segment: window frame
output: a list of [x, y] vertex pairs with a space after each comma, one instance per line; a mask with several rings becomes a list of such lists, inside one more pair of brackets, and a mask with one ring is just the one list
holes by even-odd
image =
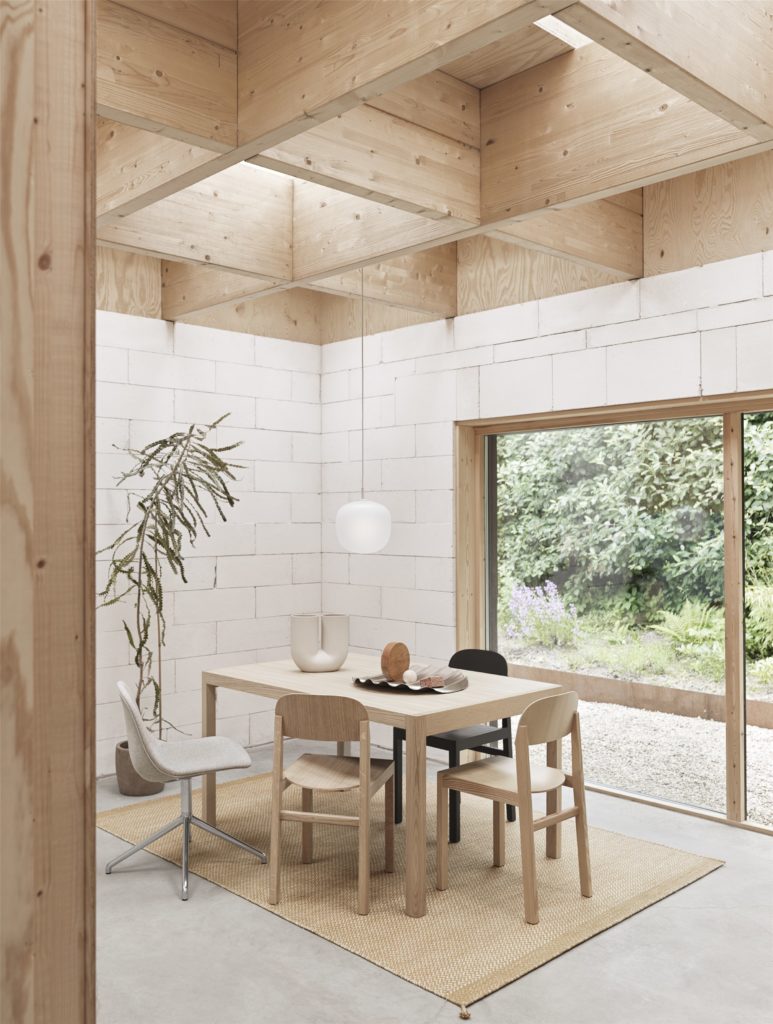
[[[486, 439], [500, 434], [705, 416], [723, 416], [725, 643], [725, 684], [726, 814], [684, 807], [674, 802], [630, 794], [599, 785], [588, 788], [625, 798], [771, 834], [773, 829], [746, 822], [746, 724], [744, 602], [743, 414], [773, 410], [773, 388], [760, 391], [649, 402], [461, 421], [455, 423], [455, 488], [456, 638], [457, 648], [486, 646], [490, 630], [487, 621], [488, 560], [491, 548], [486, 524], [491, 512], [488, 500], [492, 457]], [[530, 668], [528, 678], [541, 678], [544, 673], [570, 689], [572, 678], [582, 674]], [[524, 667], [510, 664], [510, 675], [525, 675]]]

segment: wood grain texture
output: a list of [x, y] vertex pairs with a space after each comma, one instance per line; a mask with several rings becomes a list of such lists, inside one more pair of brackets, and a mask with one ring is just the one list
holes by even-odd
[[[320, 327], [319, 342], [323, 344], [360, 336], [360, 299], [316, 293], [318, 301], [318, 312]], [[428, 322], [438, 318], [435, 314], [405, 309], [385, 303], [365, 300], [365, 334], [379, 333]]]
[[389, 92], [371, 97], [367, 105], [410, 123], [447, 137], [461, 144], [479, 148], [480, 142], [480, 117], [479, 90], [441, 71], [435, 71], [400, 86]]
[[99, 225], [99, 241], [125, 249], [159, 257], [192, 262], [271, 279], [289, 279], [291, 275], [292, 243], [292, 181], [261, 168], [246, 164], [239, 164], [118, 221]]
[[311, 282], [370, 263], [379, 263], [408, 253], [452, 241], [470, 230], [467, 224], [447, 218], [440, 221], [433, 221], [310, 182], [296, 181], [294, 191], [293, 216], [293, 257], [294, 279], [299, 282]]
[[208, 310], [213, 311], [220, 306], [231, 305], [236, 301], [262, 296], [267, 291], [277, 290], [279, 286], [270, 280], [260, 280], [253, 277], [188, 263], [161, 260], [161, 301], [163, 318], [170, 320], [184, 319], [189, 314]]
[[97, 118], [97, 217], [124, 216], [186, 187], [186, 176], [193, 172], [196, 181], [202, 167], [211, 167], [212, 151], [154, 133], [103, 118]]
[[773, 64], [773, 10], [769, 4], [744, 0], [705, 0], [690, 3], [655, 0], [582, 0], [558, 14], [561, 19], [671, 88], [760, 141], [773, 139], [773, 91], [771, 87], [771, 68]]
[[744, 586], [743, 439], [742, 413], [732, 412], [723, 416], [724, 512], [724, 597], [725, 643], [726, 755], [726, 812], [729, 819], [740, 821], [746, 818], [746, 720], [745, 697]]
[[563, 209], [555, 209], [527, 220], [501, 225], [491, 234], [505, 241], [514, 241], [521, 246], [617, 276], [622, 280], [642, 276], [643, 262], [642, 214], [604, 199]]
[[588, 45], [481, 91], [481, 215], [484, 223], [533, 214], [548, 207], [600, 198], [753, 153], [765, 147], [741, 131], [683, 97], [599, 46]]
[[450, 138], [364, 104], [252, 158], [256, 164], [432, 219], [452, 217], [474, 224], [479, 220], [480, 161], [478, 148], [457, 142]]
[[[456, 243], [451, 243], [365, 267], [363, 281], [365, 299], [401, 308], [434, 314], [437, 318], [454, 316], [456, 312]], [[310, 286], [315, 290], [358, 298], [361, 290], [360, 271], [355, 270], [318, 281]]]
[[773, 248], [773, 153], [765, 153], [646, 187], [644, 191], [644, 276], [673, 271]]
[[181, 318], [183, 322], [226, 330], [230, 330], [263, 336], [316, 344], [320, 344], [323, 339], [323, 300], [346, 302], [348, 300], [318, 294], [302, 288], [293, 288], [263, 298], [249, 299], [233, 304], [188, 314]]
[[454, 77], [481, 89], [536, 66], [571, 50], [570, 46], [536, 25], [528, 25], [522, 29], [444, 66], [443, 71]]
[[92, 8], [85, 2], [42, 4], [22, 1], [0, 4], [0, 97], [3, 129], [13, 141], [0, 149], [0, 313], [2, 501], [0, 519], [2, 633], [0, 707], [0, 946], [0, 1019], [17, 1024], [57, 1020], [94, 1024], [94, 975], [94, 543], [93, 184], [90, 139], [93, 132], [93, 90], [89, 72], [93, 55]]
[[102, 247], [98, 247], [96, 269], [96, 305], [97, 309], [153, 318], [160, 318], [162, 314], [161, 262], [155, 258]]
[[236, 114], [237, 60], [234, 51], [174, 26], [108, 0], [97, 0], [98, 21], [97, 44], [97, 108], [100, 115], [134, 126], [160, 132], [172, 138], [222, 152], [235, 146], [237, 137]]
[[[355, 107], [375, 95], [385, 93], [522, 28], [543, 15], [563, 5], [559, 0], [446, 0], [440, 9], [432, 0], [398, 0], [377, 4], [355, 0], [313, 3], [266, 0], [259, 4], [241, 0], [239, 10], [239, 145], [255, 144], [255, 151], [275, 145], [310, 127]], [[272, 104], [264, 103], [270, 91]]]
[[192, 34], [196, 35], [234, 51], [237, 47], [237, 0], [117, 0], [120, 6], [127, 7], [141, 14], [149, 16]]
[[490, 237], [478, 236], [457, 242], [458, 264], [457, 297], [459, 315], [604, 285], [621, 280], [619, 275], [598, 270]]
[[474, 429], [463, 424], [457, 424], [455, 430], [455, 481], [454, 486], [455, 506], [456, 596], [456, 649], [481, 648], [485, 645], [484, 628], [485, 619], [484, 602], [485, 587], [484, 472], [483, 439], [477, 435]]

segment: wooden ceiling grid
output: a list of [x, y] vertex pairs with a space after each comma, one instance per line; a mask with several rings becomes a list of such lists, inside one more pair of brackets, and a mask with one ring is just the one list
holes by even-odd
[[[701, 0], [694, 3], [598, 0], [320, 0], [98, 0], [97, 51], [97, 208], [99, 245], [162, 259], [163, 315], [169, 319], [232, 323], [235, 311], [281, 303], [279, 293], [297, 292], [293, 305], [321, 316], [359, 293], [362, 267], [367, 300], [411, 311], [422, 319], [456, 315], [458, 243], [480, 236], [564, 260], [620, 281], [641, 276], [643, 247], [641, 186], [773, 149], [773, 4]], [[577, 49], [535, 23], [550, 15], [589, 38]], [[465, 267], [487, 248], [469, 245], [464, 246]]]

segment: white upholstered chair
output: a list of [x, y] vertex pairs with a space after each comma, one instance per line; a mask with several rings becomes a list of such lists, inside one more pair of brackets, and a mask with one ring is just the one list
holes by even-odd
[[179, 780], [181, 787], [181, 814], [160, 830], [115, 858], [106, 865], [106, 873], [110, 874], [115, 866], [178, 827], [183, 827], [181, 899], [187, 900], [189, 891], [189, 859], [190, 827], [194, 825], [253, 854], [265, 863], [266, 857], [264, 853], [202, 820], [192, 813], [191, 778], [210, 772], [249, 767], [251, 763], [249, 755], [239, 743], [227, 737], [217, 736], [178, 741], [162, 741], [152, 735], [146, 728], [136, 704], [124, 683], [119, 682], [118, 687], [127, 731], [130, 756], [133, 766], [140, 776], [151, 782], [168, 782]]

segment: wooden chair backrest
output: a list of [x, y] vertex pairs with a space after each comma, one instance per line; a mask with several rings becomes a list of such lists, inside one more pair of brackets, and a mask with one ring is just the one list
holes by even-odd
[[296, 694], [291, 694], [278, 699], [276, 706], [276, 715], [282, 719], [282, 733], [285, 737], [325, 741], [359, 741], [361, 737], [361, 722], [368, 722], [368, 712], [360, 702], [349, 697]]
[[520, 717], [516, 739], [518, 741], [518, 734], [528, 736], [528, 746], [537, 745], [559, 740], [571, 731], [574, 717], [577, 712], [578, 698], [576, 692], [569, 692], [539, 699], [530, 704]]

